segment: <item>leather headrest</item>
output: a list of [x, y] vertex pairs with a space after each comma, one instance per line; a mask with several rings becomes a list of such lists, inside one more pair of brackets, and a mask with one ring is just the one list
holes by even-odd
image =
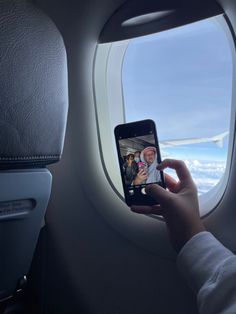
[[41, 165], [45, 165], [59, 160], [62, 152], [65, 132], [68, 104], [67, 77], [67, 67], [65, 47], [61, 35], [50, 19], [38, 9], [27, 1], [17, 0], [1, 0], [0, 5], [0, 168], [15, 168]]

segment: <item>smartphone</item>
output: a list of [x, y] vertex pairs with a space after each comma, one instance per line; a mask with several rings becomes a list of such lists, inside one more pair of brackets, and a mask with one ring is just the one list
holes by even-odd
[[144, 192], [146, 185], [155, 183], [165, 188], [165, 185], [163, 172], [156, 169], [157, 165], [161, 162], [161, 157], [155, 123], [151, 120], [144, 120], [140, 121], [118, 125], [114, 130], [119, 163], [125, 198], [125, 200], [128, 206], [135, 205], [153, 205], [158, 203]]

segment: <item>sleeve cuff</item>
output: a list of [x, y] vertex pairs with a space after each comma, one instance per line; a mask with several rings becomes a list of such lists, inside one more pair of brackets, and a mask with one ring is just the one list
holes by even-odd
[[195, 292], [198, 292], [202, 285], [213, 276], [222, 263], [229, 257], [234, 254], [226, 248], [210, 233], [206, 231], [204, 231], [197, 234], [190, 239], [184, 246], [181, 250], [178, 256], [177, 260], [177, 264], [180, 271], [183, 276], [186, 280], [188, 284], [192, 287]]

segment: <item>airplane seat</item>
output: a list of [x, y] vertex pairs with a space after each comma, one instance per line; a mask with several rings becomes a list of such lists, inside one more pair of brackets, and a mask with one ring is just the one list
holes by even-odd
[[66, 52], [62, 38], [58, 30], [48, 17], [32, 4], [24, 0], [1, 0], [0, 5], [0, 105], [0, 240], [0, 302], [10, 298], [16, 291], [21, 289], [25, 282], [25, 277], [28, 273], [50, 195], [51, 185], [51, 175], [45, 166], [59, 161], [62, 153], [66, 124], [68, 104]]

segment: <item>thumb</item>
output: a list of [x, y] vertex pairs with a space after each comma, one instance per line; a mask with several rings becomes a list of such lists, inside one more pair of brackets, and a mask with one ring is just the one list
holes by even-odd
[[151, 184], [146, 186], [145, 190], [147, 194], [147, 195], [151, 196], [154, 200], [161, 204], [164, 204], [170, 197], [170, 192], [167, 191], [162, 187], [157, 184]]

